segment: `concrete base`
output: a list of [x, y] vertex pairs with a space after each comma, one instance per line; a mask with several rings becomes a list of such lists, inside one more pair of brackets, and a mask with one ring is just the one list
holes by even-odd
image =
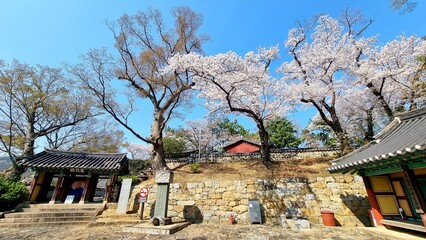
[[132, 232], [149, 234], [156, 235], [169, 235], [177, 232], [191, 224], [189, 222], [185, 222], [173, 223], [169, 225], [159, 226], [154, 226], [148, 221], [142, 223], [134, 225], [124, 227], [122, 230], [124, 232]]

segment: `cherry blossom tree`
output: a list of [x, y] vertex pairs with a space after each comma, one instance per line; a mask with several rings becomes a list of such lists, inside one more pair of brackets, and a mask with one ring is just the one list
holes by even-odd
[[205, 153], [212, 149], [214, 138], [212, 130], [211, 125], [206, 119], [201, 119], [199, 120], [191, 120], [185, 121], [186, 127], [182, 128], [187, 133], [186, 138], [187, 142], [187, 146], [191, 149], [195, 149], [200, 153]]
[[420, 106], [425, 102], [425, 84], [424, 72], [426, 65], [424, 62], [418, 60], [418, 57], [426, 55], [426, 42], [423, 40], [414, 36], [407, 37], [401, 36], [396, 39], [387, 43], [381, 47], [371, 47], [365, 50], [367, 57], [360, 60], [358, 65], [353, 74], [359, 79], [358, 83], [366, 86], [369, 90], [378, 100], [389, 121], [393, 119], [395, 112], [406, 109], [415, 109]]
[[137, 143], [129, 143], [125, 144], [125, 146], [126, 149], [130, 155], [129, 157], [132, 159], [137, 159], [142, 160], [149, 159], [150, 155], [151, 157], [152, 149], [152, 145], [143, 144]]
[[[424, 73], [425, 65], [424, 61], [419, 61], [425, 54], [425, 41], [414, 36], [408, 37], [402, 36], [381, 46], [377, 44], [377, 37], [360, 37], [372, 21], [363, 21], [360, 14], [351, 14], [346, 11], [340, 20], [334, 19], [327, 15], [319, 16], [314, 24], [308, 25], [290, 30], [286, 45], [293, 60], [282, 64], [280, 70], [283, 75], [282, 79], [287, 85], [285, 94], [290, 102], [295, 103], [299, 102], [316, 109], [323, 122], [331, 128], [339, 143], [343, 154], [350, 151], [350, 142], [356, 140], [368, 141], [385, 122], [392, 120], [395, 113], [405, 109], [413, 109], [424, 104]], [[387, 120], [383, 121], [385, 115]]]
[[170, 65], [164, 69], [163, 73], [174, 72], [192, 74], [195, 84], [195, 88], [200, 91], [200, 96], [206, 100], [206, 107], [214, 112], [231, 113], [239, 114], [251, 118], [256, 124], [258, 128], [261, 145], [261, 151], [262, 161], [266, 163], [270, 162], [269, 137], [266, 127], [266, 123], [278, 116], [284, 115], [288, 109], [284, 104], [283, 92], [284, 90], [283, 85], [269, 73], [269, 68], [272, 61], [278, 57], [278, 46], [267, 49], [263, 48], [259, 48], [257, 53], [253, 52], [249, 52], [243, 57], [233, 52], [211, 56], [204, 56], [197, 54], [187, 54], [185, 55], [177, 54], [169, 60]]
[[379, 101], [369, 90], [362, 85], [357, 85], [347, 90], [342, 97], [338, 99], [337, 112], [347, 134], [352, 143], [360, 145], [370, 141], [377, 132], [377, 131], [383, 127], [386, 122], [382, 122], [383, 116]]
[[348, 75], [350, 71], [357, 63], [360, 57], [362, 57], [363, 49], [371, 43], [374, 39], [368, 39], [358, 38], [371, 22], [364, 22], [359, 28], [360, 18], [359, 14], [351, 15], [347, 12], [343, 16], [343, 24], [327, 15], [319, 16], [313, 24], [306, 25], [305, 27], [300, 26], [289, 31], [289, 36], [285, 44], [293, 60], [289, 62], [285, 62], [280, 66], [280, 71], [283, 75], [283, 80], [286, 84], [286, 94], [289, 102], [296, 103], [300, 102], [316, 109], [324, 122], [332, 129], [338, 140], [343, 153], [349, 152], [351, 148], [349, 139], [346, 131], [338, 114], [338, 99], [353, 86], [352, 77]]
[[251, 139], [251, 133], [240, 124], [236, 120], [232, 121], [228, 118], [214, 119], [212, 115], [210, 115], [205, 118], [196, 120], [186, 120], [184, 126], [176, 128], [166, 128], [165, 133], [165, 137], [169, 138], [173, 138], [185, 141], [186, 146], [186, 150], [199, 152], [203, 154], [211, 153], [215, 151], [219, 151], [219, 148], [228, 142], [237, 140], [243, 137]]
[[[86, 88], [90, 89], [97, 98], [100, 106], [127, 130], [140, 140], [153, 146], [152, 157], [153, 170], [166, 169], [166, 164], [163, 143], [163, 132], [168, 122], [178, 111], [179, 107], [187, 98], [189, 91], [193, 85], [191, 77], [186, 73], [178, 74], [174, 72], [164, 75], [159, 74], [160, 69], [168, 65], [168, 58], [178, 53], [202, 52], [202, 45], [209, 37], [197, 33], [203, 21], [202, 16], [185, 7], [177, 7], [172, 10], [172, 16], [174, 20], [174, 26], [170, 29], [165, 24], [161, 13], [157, 10], [150, 10], [130, 16], [126, 14], [116, 21], [108, 23], [115, 40], [115, 47], [118, 52], [118, 57], [114, 56], [104, 49], [91, 51], [82, 57], [84, 62], [69, 69], [78, 77]], [[146, 100], [153, 108], [143, 110], [152, 112], [151, 136], [143, 136], [131, 120], [132, 115], [137, 110], [137, 101]], [[125, 91], [120, 93], [114, 80], [118, 80], [126, 87]]]

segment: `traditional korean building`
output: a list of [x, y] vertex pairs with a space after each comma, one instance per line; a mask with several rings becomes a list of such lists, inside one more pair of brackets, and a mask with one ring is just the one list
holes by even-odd
[[51, 203], [78, 202], [80, 203], [98, 201], [108, 201], [112, 192], [112, 188], [117, 178], [118, 174], [128, 172], [128, 160], [125, 153], [110, 154], [75, 152], [67, 152], [55, 150], [46, 150], [18, 163], [21, 165], [31, 169], [34, 173], [34, 177], [31, 184], [30, 189], [29, 201], [38, 203], [47, 202]]
[[356, 173], [362, 176], [371, 206], [371, 210], [370, 215], [376, 225], [385, 225], [404, 228], [419, 231], [426, 232], [426, 139], [426, 108], [422, 109], [411, 111], [398, 115], [382, 132], [375, 136], [373, 141], [351, 153], [332, 162], [332, 166], [327, 170], [332, 173], [345, 173], [349, 172]]
[[224, 146], [223, 145], [224, 152], [229, 153], [251, 153], [260, 151], [260, 144], [248, 140], [242, 139], [240, 139], [229, 143]]

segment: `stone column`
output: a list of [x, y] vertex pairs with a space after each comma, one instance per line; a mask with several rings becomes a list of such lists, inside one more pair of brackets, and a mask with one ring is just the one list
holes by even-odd
[[156, 202], [155, 203], [154, 216], [152, 220], [153, 224], [157, 226], [161, 224], [166, 225], [171, 223], [171, 219], [167, 217], [168, 206], [169, 194], [169, 188], [170, 184], [173, 180], [173, 172], [166, 170], [160, 170], [156, 172], [155, 181], [157, 184]]

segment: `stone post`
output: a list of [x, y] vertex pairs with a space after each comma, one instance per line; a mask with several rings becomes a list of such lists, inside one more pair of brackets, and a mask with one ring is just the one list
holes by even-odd
[[171, 223], [171, 219], [167, 217], [168, 206], [169, 194], [169, 188], [170, 184], [173, 180], [173, 172], [166, 170], [160, 170], [156, 172], [155, 181], [157, 184], [156, 202], [155, 203], [154, 216], [152, 222], [155, 226], [162, 225], [166, 225]]

